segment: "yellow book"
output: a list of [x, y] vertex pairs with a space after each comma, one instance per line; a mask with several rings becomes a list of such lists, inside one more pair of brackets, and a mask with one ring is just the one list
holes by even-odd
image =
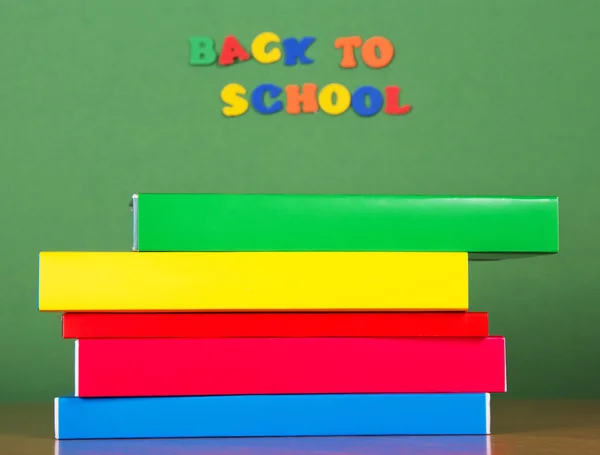
[[379, 311], [387, 310], [416, 311], [466, 311], [468, 307], [468, 253], [370, 252], [349, 253], [345, 252], [175, 252], [153, 253], [117, 252], [44, 252], [40, 254], [39, 287], [39, 310], [61, 312], [143, 311], [154, 312], [199, 311]]

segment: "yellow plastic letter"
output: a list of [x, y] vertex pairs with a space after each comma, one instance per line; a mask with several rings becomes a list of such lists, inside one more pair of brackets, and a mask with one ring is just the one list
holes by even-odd
[[[342, 85], [337, 83], [333, 83], [325, 86], [319, 93], [318, 100], [321, 110], [330, 115], [338, 115], [343, 113], [350, 107], [351, 101], [351, 95], [348, 89]], [[336, 95], [336, 99], [334, 103], [333, 96]]]
[[276, 62], [281, 59], [282, 54], [280, 48], [274, 48], [268, 51], [266, 49], [269, 44], [278, 43], [281, 41], [277, 34], [270, 32], [263, 32], [255, 37], [251, 45], [251, 52], [255, 60], [263, 64], [270, 64]]
[[230, 83], [223, 88], [221, 92], [221, 100], [228, 105], [222, 109], [222, 113], [227, 117], [239, 116], [243, 114], [248, 110], [249, 104], [247, 100], [242, 95], [246, 95], [246, 90], [242, 85], [235, 83]]

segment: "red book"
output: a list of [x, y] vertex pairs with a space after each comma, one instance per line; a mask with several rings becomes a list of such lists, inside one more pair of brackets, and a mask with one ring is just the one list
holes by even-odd
[[82, 397], [174, 396], [273, 394], [367, 393], [481, 393], [504, 392], [506, 388], [505, 357], [505, 341], [503, 337], [472, 338], [241, 338], [149, 339], [84, 339], [76, 341], [76, 395]]
[[177, 313], [171, 314], [147, 313], [68, 313], [63, 315], [63, 338], [219, 338], [252, 337], [425, 337], [488, 337], [488, 313], [453, 312], [427, 313], [392, 312], [358, 313]]

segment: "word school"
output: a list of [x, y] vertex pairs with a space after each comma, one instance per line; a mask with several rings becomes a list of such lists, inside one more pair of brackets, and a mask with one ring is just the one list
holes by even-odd
[[[248, 92], [243, 85], [236, 83], [229, 83], [222, 89], [220, 96], [224, 106], [221, 112], [227, 117], [241, 116], [247, 112], [251, 104], [256, 112], [266, 115], [282, 112], [293, 114], [323, 112], [330, 115], [339, 115], [351, 109], [360, 117], [371, 117], [382, 111], [389, 115], [402, 115], [411, 112], [411, 105], [400, 105], [400, 87], [388, 86], [381, 90], [369, 85], [358, 87], [352, 92], [342, 84], [336, 83], [327, 84], [320, 89], [314, 83], [292, 84], [282, 87], [268, 83], [261, 84], [254, 88], [247, 99]], [[189, 63], [193, 66], [209, 66], [215, 64], [226, 67], [253, 59], [261, 64], [273, 64], [280, 61], [286, 67], [314, 64], [314, 60], [310, 56], [308, 51], [315, 41], [315, 37], [307, 36], [299, 39], [293, 37], [282, 39], [276, 34], [271, 32], [264, 32], [257, 35], [250, 44], [248, 51], [235, 36], [225, 36], [218, 54], [216, 43], [212, 38], [204, 36], [191, 37], [189, 41], [190, 47]], [[340, 67], [346, 69], [356, 68], [358, 64], [357, 53], [368, 68], [379, 69], [387, 67], [393, 61], [395, 50], [391, 42], [383, 37], [372, 37], [364, 40], [358, 36], [336, 38], [333, 44], [334, 48], [341, 51]]]

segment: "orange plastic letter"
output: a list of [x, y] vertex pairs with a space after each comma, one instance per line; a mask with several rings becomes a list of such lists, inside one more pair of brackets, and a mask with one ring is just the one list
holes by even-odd
[[[388, 39], [381, 37], [372, 37], [365, 42], [361, 50], [361, 55], [363, 60], [369, 67], [378, 69], [386, 67], [392, 60], [394, 56], [394, 48], [392, 44]], [[378, 56], [377, 49], [380, 51]]]
[[285, 87], [285, 89], [287, 100], [286, 112], [289, 114], [314, 113], [318, 111], [317, 96], [317, 85], [312, 83], [304, 83], [301, 91], [299, 85], [289, 85]]
[[334, 47], [337, 49], [342, 49], [342, 58], [340, 64], [341, 68], [355, 68], [357, 65], [354, 50], [355, 48], [359, 48], [362, 44], [362, 40], [358, 35], [353, 37], [345, 37], [337, 38], [334, 43]]

